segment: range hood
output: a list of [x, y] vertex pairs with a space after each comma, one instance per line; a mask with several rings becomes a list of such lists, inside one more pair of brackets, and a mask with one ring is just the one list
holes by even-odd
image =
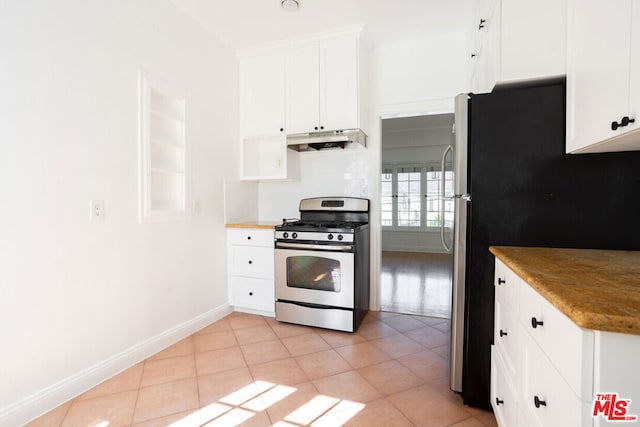
[[327, 131], [287, 135], [287, 142], [288, 148], [299, 152], [306, 151], [315, 151], [329, 149], [344, 149], [347, 144], [354, 143], [358, 143], [366, 147], [366, 143], [367, 135], [360, 129], [349, 129], [345, 130]]

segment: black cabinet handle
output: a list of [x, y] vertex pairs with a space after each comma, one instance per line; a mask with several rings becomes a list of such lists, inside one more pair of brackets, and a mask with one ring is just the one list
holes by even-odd
[[253, 292], [249, 292], [249, 295], [252, 296], [253, 296]]
[[540, 406], [547, 406], [546, 401], [544, 401], [540, 400], [538, 396], [536, 396], [538, 395], [534, 396], [534, 404], [536, 408], [540, 408]]
[[506, 280], [499, 278], [498, 279], [498, 285], [502, 285], [502, 284], [506, 283]]
[[504, 400], [500, 400], [497, 396], [495, 400], [496, 402], [496, 406], [498, 406], [502, 404], [504, 404]]
[[536, 328], [539, 326], [543, 326], [545, 322], [537, 320], [534, 316], [533, 318], [532, 316], [531, 321], [532, 328]]
[[477, 55], [478, 54], [472, 53], [471, 56], [471, 58], [475, 58]]
[[323, 130], [324, 128], [324, 126], [320, 126], [320, 129]]
[[318, 127], [316, 126], [315, 125], [314, 130], [318, 130]]
[[485, 27], [485, 25], [484, 25], [486, 21], [485, 19], [480, 19], [479, 25], [478, 28], [479, 30]]
[[247, 240], [251, 240], [251, 236], [247, 236]]
[[251, 264], [252, 264], [252, 260], [249, 260], [248, 263]]
[[634, 123], [635, 119], [634, 118], [630, 118], [626, 116], [622, 118], [620, 122], [613, 121], [611, 124], [611, 129], [614, 131], [621, 127], [625, 127], [629, 125], [630, 123]]
[[283, 132], [285, 130], [282, 128], [280, 128], [280, 132]]
[[501, 330], [500, 331], [499, 333], [500, 337], [506, 336], [509, 334], [505, 331]]

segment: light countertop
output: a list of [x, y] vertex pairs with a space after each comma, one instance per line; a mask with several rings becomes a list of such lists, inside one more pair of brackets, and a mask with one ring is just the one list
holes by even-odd
[[492, 246], [490, 251], [540, 294], [580, 327], [587, 329], [640, 335], [640, 251], [627, 251]]

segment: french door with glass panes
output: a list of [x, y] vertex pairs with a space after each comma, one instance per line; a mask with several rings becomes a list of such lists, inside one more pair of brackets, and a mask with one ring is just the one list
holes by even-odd
[[[421, 164], [384, 164], [382, 168], [381, 181], [381, 224], [384, 228], [407, 229], [434, 229], [440, 227], [442, 216], [442, 202], [441, 187], [442, 173], [439, 165]], [[445, 227], [451, 227], [453, 222], [453, 201], [446, 199], [444, 209]], [[445, 173], [445, 194], [451, 193], [453, 189], [453, 173], [447, 169]]]

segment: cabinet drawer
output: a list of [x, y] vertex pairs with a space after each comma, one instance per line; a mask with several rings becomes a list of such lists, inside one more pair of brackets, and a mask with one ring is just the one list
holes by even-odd
[[510, 379], [511, 377], [507, 372], [501, 358], [500, 352], [495, 346], [491, 346], [491, 402], [497, 422], [500, 427], [508, 427], [516, 425], [517, 409], [517, 392]]
[[522, 281], [513, 271], [502, 262], [496, 258], [494, 283], [496, 299], [501, 301], [504, 304], [509, 305], [516, 314], [519, 310], [518, 289]]
[[496, 298], [495, 304], [494, 325], [494, 345], [499, 348], [502, 353], [505, 366], [509, 375], [513, 377], [516, 372], [516, 364], [518, 348], [518, 335], [520, 331], [518, 327], [518, 320], [517, 315], [508, 304]]
[[270, 247], [238, 246], [230, 246], [229, 251], [230, 262], [229, 266], [231, 275], [269, 279], [273, 280], [274, 274], [274, 249]]
[[519, 290], [520, 302], [520, 321], [522, 326], [531, 337], [540, 347], [577, 395], [584, 400], [592, 399], [593, 332], [581, 329], [528, 285], [523, 282]]
[[592, 422], [587, 403], [582, 401], [573, 391], [530, 335], [523, 331], [521, 335], [521, 370], [519, 382], [520, 395], [518, 401], [523, 413], [527, 425], [544, 427], [591, 426]]
[[274, 248], [274, 230], [268, 229], [236, 228], [238, 229], [227, 229], [227, 245], [261, 246]]
[[244, 308], [270, 312], [274, 312], [275, 303], [274, 290], [274, 284], [272, 280], [260, 279], [256, 279], [232, 276], [230, 279], [232, 292], [232, 305]]

